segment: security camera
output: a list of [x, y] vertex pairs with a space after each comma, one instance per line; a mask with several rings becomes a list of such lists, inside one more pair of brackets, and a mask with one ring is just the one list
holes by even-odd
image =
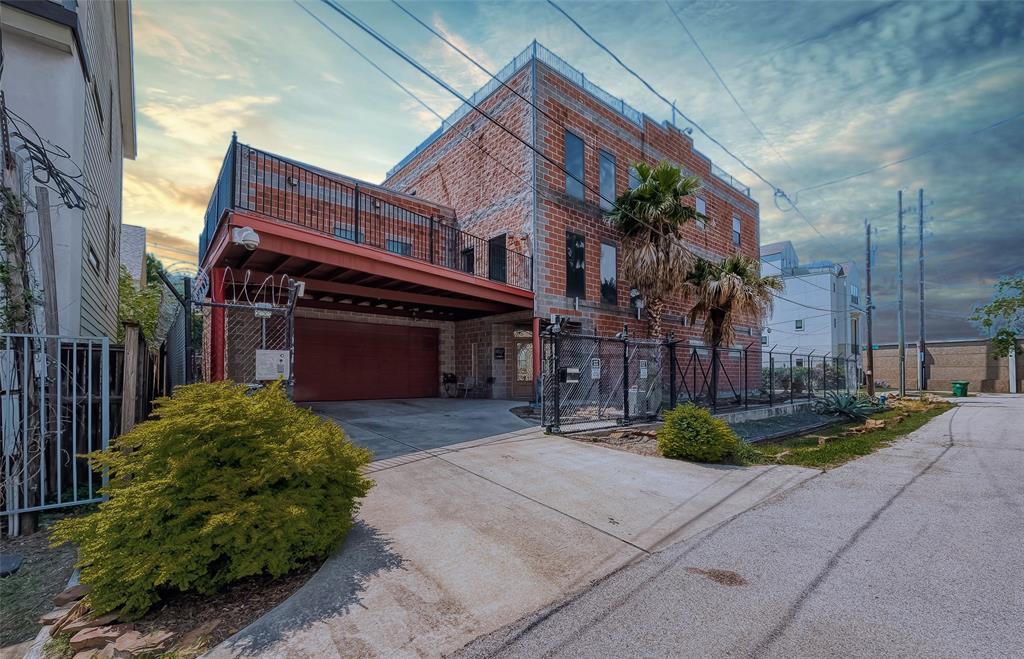
[[237, 245], [240, 245], [249, 251], [253, 251], [259, 247], [260, 243], [260, 238], [256, 231], [250, 227], [238, 227], [232, 229], [232, 242]]

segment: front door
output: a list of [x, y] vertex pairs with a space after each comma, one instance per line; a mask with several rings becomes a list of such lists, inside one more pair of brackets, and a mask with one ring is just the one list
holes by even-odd
[[514, 345], [515, 369], [513, 387], [513, 398], [523, 400], [532, 400], [534, 395], [533, 348], [532, 339], [525, 339], [517, 338]]

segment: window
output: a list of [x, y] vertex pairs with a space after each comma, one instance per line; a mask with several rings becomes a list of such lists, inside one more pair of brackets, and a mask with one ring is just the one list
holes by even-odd
[[804, 321], [801, 319], [797, 319], [799, 320], [795, 320], [795, 330], [800, 331], [804, 330]]
[[460, 254], [460, 269], [464, 272], [471, 274], [475, 274], [475, 255], [474, 248], [470, 247], [462, 250]]
[[614, 206], [614, 202], [616, 198], [616, 187], [615, 183], [616, 167], [616, 163], [615, 156], [603, 150], [599, 152], [599, 172], [600, 206], [602, 210], [611, 210]]
[[600, 254], [600, 271], [601, 283], [600, 287], [601, 301], [606, 304], [617, 305], [617, 248], [613, 245], [602, 243]]
[[629, 181], [628, 185], [630, 190], [636, 189], [640, 184], [640, 179], [635, 167], [634, 165], [629, 168]]
[[851, 284], [850, 289], [850, 299], [853, 304], [859, 304], [859, 287]]
[[797, 358], [795, 361], [795, 366], [798, 368], [802, 368], [804, 365], [804, 360], [801, 358]]
[[113, 254], [116, 244], [116, 240], [113, 233], [113, 227], [112, 216], [108, 207], [106, 210], [106, 241], [107, 243], [105, 253], [105, 272], [108, 279], [111, 275], [111, 264], [113, 260]]
[[836, 290], [836, 282], [833, 280], [831, 283], [831, 287], [833, 292], [837, 291]]
[[95, 250], [91, 244], [90, 244], [88, 248], [87, 257], [89, 263], [92, 268], [97, 275], [100, 273], [100, 262]]
[[104, 118], [102, 106], [98, 89], [95, 79], [93, 81], [93, 92], [95, 107], [99, 124], [101, 131], [104, 127]]
[[698, 217], [696, 220], [697, 227], [701, 230], [706, 230], [706, 216], [707, 212], [705, 200], [697, 196], [695, 206], [698, 215], [705, 216], [704, 218]]
[[567, 172], [566, 179], [566, 193], [581, 200], [584, 198], [584, 144], [582, 140], [571, 132], [565, 131], [565, 168]]
[[837, 328], [837, 318], [833, 317], [832, 322], [833, 320], [833, 328]]
[[365, 242], [364, 237], [364, 232], [360, 231], [357, 238], [355, 229], [352, 224], [348, 224], [336, 223], [334, 226], [334, 235], [339, 238], [360, 243]]
[[491, 280], [502, 282], [507, 282], [506, 273], [506, 234], [502, 234], [493, 238], [488, 241], [488, 275]]
[[585, 298], [585, 236], [571, 232], [567, 232], [566, 247], [566, 296], [570, 298]]
[[[112, 82], [109, 89], [108, 106], [108, 115], [113, 121], [113, 93]], [[108, 160], [112, 160], [112, 155], [113, 145], [112, 141], [113, 131], [112, 126], [111, 129], [107, 131], [108, 141]]]
[[411, 256], [412, 252], [412, 246], [411, 242], [399, 239], [387, 239], [385, 242], [386, 251], [404, 256]]
[[761, 345], [768, 345], [768, 337], [766, 334], [762, 334], [760, 338], [760, 341]]
[[734, 246], [738, 248], [741, 244], [741, 221], [739, 217], [734, 216], [732, 220], [732, 241]]

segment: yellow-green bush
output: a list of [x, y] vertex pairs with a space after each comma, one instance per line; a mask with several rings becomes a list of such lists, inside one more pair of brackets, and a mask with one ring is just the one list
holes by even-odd
[[715, 417], [706, 409], [687, 403], [667, 412], [663, 426], [657, 431], [658, 447], [664, 457], [702, 462], [720, 462], [737, 454], [741, 441], [724, 421]]
[[65, 519], [55, 525], [54, 542], [72, 541], [80, 547], [81, 580], [92, 587], [88, 600], [96, 614], [121, 609], [126, 617], [141, 615], [164, 595], [191, 590], [206, 594], [240, 578], [262, 574], [280, 576], [309, 559], [328, 555], [349, 531], [359, 499], [366, 495], [373, 483], [359, 471], [371, 459], [370, 451], [348, 443], [339, 427], [288, 401], [279, 383], [248, 395], [246, 387], [223, 381], [179, 387], [173, 397], [157, 400], [153, 417], [114, 441], [108, 451], [91, 454], [96, 469], [109, 469], [108, 500], [89, 516]]

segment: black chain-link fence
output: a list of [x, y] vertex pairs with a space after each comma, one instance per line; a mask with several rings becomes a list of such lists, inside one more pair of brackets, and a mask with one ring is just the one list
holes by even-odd
[[631, 338], [625, 331], [611, 338], [549, 331], [543, 338], [542, 391], [543, 425], [551, 431], [575, 431], [654, 420], [667, 409], [688, 401], [706, 407], [717, 413], [760, 407], [768, 407], [814, 399], [829, 391], [857, 392], [858, 384], [856, 359], [787, 352], [785, 363], [777, 362], [773, 354], [753, 345], [740, 348], [714, 348], [671, 340], [665, 341]]

